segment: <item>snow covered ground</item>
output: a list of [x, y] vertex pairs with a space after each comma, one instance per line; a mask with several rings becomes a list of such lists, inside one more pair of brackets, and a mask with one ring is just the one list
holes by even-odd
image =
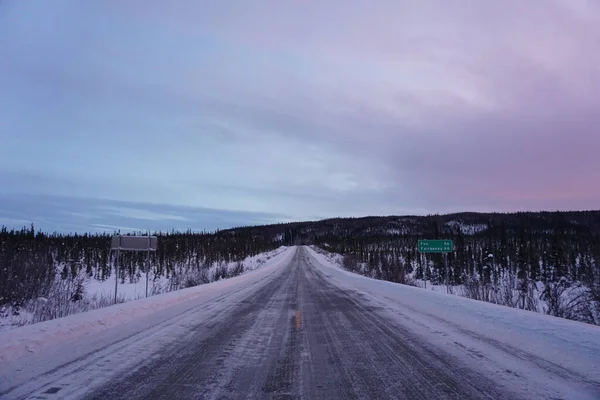
[[[139, 299], [145, 297], [146, 289], [146, 274], [141, 272], [138, 281], [133, 283], [127, 282], [123, 284], [119, 281], [117, 291], [119, 296], [123, 302]], [[104, 281], [100, 281], [93, 279], [87, 279], [85, 282], [85, 293], [91, 296], [104, 296], [110, 298], [114, 298], [115, 285], [115, 281], [113, 277]], [[242, 261], [244, 269], [244, 273], [255, 270], [263, 265], [269, 260], [287, 250], [287, 248], [283, 246], [270, 252], [262, 253], [255, 256], [248, 257]], [[168, 292], [169, 279], [164, 276], [155, 277], [150, 272], [149, 281], [149, 291], [150, 295], [154, 291], [160, 293]], [[215, 273], [220, 263], [216, 263], [208, 269], [208, 278], [211, 282], [215, 280]], [[228, 271], [232, 271], [236, 266], [237, 262], [230, 262], [225, 264]]]
[[[91, 278], [82, 271], [75, 281], [83, 284], [83, 301], [75, 303], [68, 298], [74, 291], [74, 287], [55, 288], [56, 296], [67, 297], [61, 299], [51, 298], [49, 304], [47, 299], [42, 298], [31, 301], [15, 313], [9, 304], [0, 306], [0, 330], [13, 329], [25, 325], [38, 322], [42, 318], [40, 314], [51, 312], [63, 316], [75, 314], [109, 306], [114, 303], [115, 287], [115, 281], [114, 276], [102, 281]], [[117, 302], [121, 303], [146, 298], [146, 272], [140, 272], [134, 283], [127, 280], [123, 283], [119, 281], [117, 287]], [[246, 258], [242, 261], [244, 273], [257, 269], [273, 258], [286, 251], [287, 247], [283, 246], [273, 251]], [[148, 287], [148, 294], [151, 296], [172, 291], [171, 282], [166, 276], [155, 276], [150, 272]], [[224, 267], [231, 273], [237, 266], [237, 261], [227, 263], [215, 263], [207, 270], [207, 277], [210, 282], [215, 281], [216, 269]], [[56, 284], [60, 286], [69, 285], [73, 286], [74, 282], [68, 280], [62, 281], [59, 275]], [[61, 308], [60, 313], [55, 310], [46, 310], [47, 307]]]
[[481, 232], [485, 231], [487, 228], [487, 226], [483, 224], [468, 224], [458, 221], [451, 220], [453, 221], [447, 221], [446, 225], [452, 228], [456, 229], [458, 228], [463, 234], [468, 235], [474, 235]]
[[[268, 262], [265, 255], [256, 256], [254, 263], [249, 263], [253, 272], [211, 283], [128, 302], [65, 317], [24, 326], [10, 330], [0, 331], [0, 378], [5, 375], [7, 365], [33, 354], [38, 354], [46, 350], [77, 339], [99, 333], [107, 329], [128, 323], [134, 320], [138, 321], [143, 317], [150, 317], [149, 323], [154, 323], [153, 316], [164, 310], [172, 312], [173, 307], [189, 304], [191, 300], [203, 302], [228, 293], [232, 290], [239, 290], [248, 287], [269, 277], [288, 263], [295, 252], [295, 248], [283, 247], [270, 255]], [[89, 350], [93, 350], [95, 344], [91, 343]]]
[[[600, 316], [591, 303], [589, 308], [582, 309], [583, 305], [579, 310], [572, 306], [582, 305], [582, 296], [587, 289], [581, 282], [570, 282], [559, 296], [564, 313], [565, 319], [571, 313], [570, 319], [579, 320], [585, 322], [598, 324]], [[505, 271], [501, 276], [497, 286], [490, 288], [490, 297], [489, 302], [515, 308], [524, 308], [518, 300], [521, 294], [516, 278]], [[464, 284], [456, 285], [435, 284], [430, 280], [416, 279], [417, 270], [413, 265], [413, 271], [406, 275], [406, 284], [431, 291], [478, 299], [479, 298], [466, 295], [468, 291]], [[525, 309], [546, 314], [549, 307], [543, 293], [546, 285], [541, 281], [531, 282], [531, 297], [527, 302]], [[339, 254], [329, 252], [315, 246], [310, 247], [333, 264], [344, 269], [344, 257]], [[358, 263], [357, 268], [359, 272], [367, 277], [373, 276], [365, 263]], [[590, 313], [592, 317], [586, 318]], [[554, 281], [553, 285], [558, 284]], [[588, 301], [592, 301], [587, 297]]]
[[[189, 377], [189, 388], [202, 392], [193, 375], [197, 370], [223, 372], [224, 379], [205, 373], [197, 379], [214, 380], [223, 388], [239, 376], [240, 370], [223, 368], [223, 360], [246, 354], [250, 358], [235, 365], [242, 369], [247, 360], [260, 364], [265, 360], [255, 355], [268, 354], [275, 361], [273, 365], [285, 378], [303, 358], [308, 372], [313, 366], [321, 377], [335, 369], [353, 379], [365, 369], [376, 372], [379, 365], [390, 378], [385, 383], [394, 386], [396, 377], [411, 380], [415, 371], [449, 371], [458, 376], [459, 389], [468, 393], [467, 387], [502, 387], [505, 398], [590, 400], [600, 398], [600, 330], [595, 326], [365, 277], [342, 269], [327, 256], [306, 247], [308, 253], [291, 248], [282, 252], [251, 273], [213, 283], [116, 305], [80, 314], [0, 332], [0, 394], [9, 393], [10, 398], [48, 398], [48, 390], [55, 390], [64, 398], [80, 398], [93, 387], [105, 386], [133, 371], [143, 378], [151, 371], [144, 370], [153, 361], [166, 371], [162, 379]], [[400, 350], [394, 356], [405, 369], [391, 368], [385, 361], [385, 354], [394, 351], [383, 338], [401, 337], [414, 354], [410, 357]], [[444, 393], [443, 382], [428, 378], [419, 389]], [[314, 337], [312, 353], [298, 341], [302, 334]], [[175, 349], [182, 347], [196, 352], [197, 358], [188, 358], [184, 351], [177, 360]], [[370, 364], [354, 356], [352, 350], [371, 356]], [[345, 360], [330, 358], [337, 345]], [[330, 341], [324, 340], [324, 325], [331, 329]], [[484, 384], [469, 381], [474, 376], [491, 381]], [[142, 388], [145, 381], [133, 381], [133, 389]], [[255, 309], [258, 314], [247, 315], [249, 309]], [[278, 336], [281, 346], [272, 346]], [[381, 351], [370, 351], [378, 345]], [[282, 389], [289, 387], [284, 379]], [[298, 310], [304, 310], [300, 320]]]
[[[418, 332], [424, 340], [442, 348], [492, 374], [500, 373], [507, 386], [519, 391], [531, 393], [531, 398], [550, 398], [560, 392], [562, 398], [593, 399], [600, 391], [600, 329], [596, 326], [474, 300], [410, 286], [372, 279], [343, 269], [337, 264], [335, 255], [329, 256], [310, 248], [311, 255], [318, 260], [323, 271], [336, 286], [357, 291], [388, 310], [390, 316], [414, 332]], [[583, 389], [584, 385], [596, 388], [595, 396]]]

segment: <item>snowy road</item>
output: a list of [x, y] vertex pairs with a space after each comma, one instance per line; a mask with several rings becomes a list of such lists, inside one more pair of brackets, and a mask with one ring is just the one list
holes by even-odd
[[[489, 325], [484, 318], [467, 314], [470, 323], [453, 318], [453, 308], [464, 314], [491, 306], [426, 291], [353, 276], [324, 264], [311, 249], [292, 249], [285, 263], [262, 276], [257, 272], [226, 286], [208, 299], [202, 297], [166, 310], [158, 316], [148, 317], [127, 328], [117, 327], [105, 331], [93, 339], [85, 338], [62, 347], [62, 352], [72, 350], [71, 360], [51, 369], [47, 359], [38, 374], [20, 375], [11, 370], [11, 378], [0, 387], [0, 398], [181, 399], [277, 398], [332, 399], [340, 398], [373, 399], [541, 399], [600, 399], [599, 371], [595, 361], [600, 360], [600, 340], [596, 337], [580, 343], [564, 338], [565, 346], [553, 347], [555, 343], [547, 332], [539, 337], [540, 343], [530, 343], [531, 352], [507, 341], [501, 326], [489, 335], [472, 324]], [[573, 331], [585, 337], [598, 335], [597, 327], [589, 327], [567, 321], [557, 321], [557, 331], [564, 336]], [[556, 319], [499, 307], [497, 321], [504, 321], [503, 312], [552, 324]], [[432, 302], [441, 299], [439, 309], [420, 310], [418, 304], [427, 304], [427, 298], [414, 302], [420, 296], [431, 296]], [[547, 358], [537, 350], [554, 349]], [[33, 356], [28, 364], [20, 364], [21, 369], [36, 363]], [[93, 342], [94, 351], [82, 347]], [[528, 334], [515, 329], [525, 339]]]

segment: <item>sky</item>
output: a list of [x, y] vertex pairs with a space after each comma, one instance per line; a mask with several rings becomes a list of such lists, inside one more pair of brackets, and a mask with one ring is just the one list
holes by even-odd
[[1, 0], [0, 11], [0, 225], [16, 227], [31, 223], [46, 231], [98, 231], [120, 229], [207, 229], [344, 216], [425, 214], [470, 211], [577, 210], [600, 208], [600, 4], [595, 0], [413, 0], [343, 0], [190, 1], [126, 0], [33, 2]]

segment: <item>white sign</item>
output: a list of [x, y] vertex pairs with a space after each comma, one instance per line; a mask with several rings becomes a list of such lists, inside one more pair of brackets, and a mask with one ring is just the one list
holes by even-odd
[[111, 250], [134, 251], [156, 251], [157, 247], [158, 240], [156, 236], [121, 236], [117, 235], [112, 237], [111, 246]]
[[146, 280], [146, 297], [148, 297], [148, 284], [150, 268], [150, 251], [156, 251], [158, 240], [156, 236], [150, 236], [150, 231], [148, 231], [148, 236], [123, 236], [117, 235], [112, 237], [111, 242], [111, 250], [117, 250], [117, 266], [115, 266], [115, 292], [114, 303], [117, 304], [118, 276], [118, 267], [120, 251], [147, 251]]

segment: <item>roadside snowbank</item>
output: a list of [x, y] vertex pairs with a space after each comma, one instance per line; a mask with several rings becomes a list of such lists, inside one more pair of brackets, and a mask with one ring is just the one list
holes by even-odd
[[[254, 264], [254, 269], [239, 276], [189, 288], [115, 305], [65, 317], [24, 326], [0, 332], [0, 365], [5, 365], [10, 362], [26, 356], [31, 353], [39, 353], [50, 347], [111, 328], [176, 306], [192, 300], [205, 301], [239, 290], [255, 283], [263, 281], [287, 265], [295, 253], [295, 248], [282, 247], [274, 256], [260, 266], [258, 261]], [[256, 258], [266, 260], [266, 256]]]
[[[408, 325], [433, 342], [442, 345], [446, 349], [454, 348], [463, 355], [490, 358], [496, 365], [505, 367], [512, 364], [511, 370], [524, 376], [535, 374], [513, 360], [519, 358], [545, 369], [554, 369], [567, 374], [573, 371], [589, 380], [600, 382], [600, 329], [596, 326], [524, 310], [516, 309], [415, 287], [377, 280], [353, 273], [340, 267], [335, 255], [328, 256], [307, 247], [313, 258], [319, 261], [317, 267], [337, 286], [357, 291], [364, 294], [385, 308], [403, 325]], [[515, 359], [507, 358], [507, 352]], [[570, 377], [575, 383], [578, 377]], [[531, 380], [538, 379], [532, 375]]]
[[[17, 328], [24, 325], [36, 323], [102, 308], [113, 305], [115, 296], [115, 279], [114, 275], [103, 281], [89, 277], [83, 269], [74, 280], [62, 280], [59, 273], [48, 299], [41, 299], [31, 300], [17, 309], [13, 309], [10, 304], [0, 305], [0, 331]], [[235, 262], [216, 262], [205, 270], [199, 271], [195, 269], [181, 269], [178, 282], [163, 275], [155, 277], [152, 270], [149, 275], [148, 290], [148, 296], [153, 296], [182, 289], [189, 282], [214, 282], [222, 279], [223, 273], [230, 277], [240, 274], [239, 268], [242, 267], [242, 274], [255, 270], [282, 252], [286, 251], [287, 247], [283, 246], [275, 250], [244, 259], [241, 263]], [[141, 272], [130, 277], [123, 283], [119, 279], [117, 290], [117, 303], [121, 303], [146, 298], [146, 272]], [[81, 300], [76, 302], [71, 301], [71, 297], [81, 283]], [[203, 280], [196, 279], [200, 272], [204, 273]]]

